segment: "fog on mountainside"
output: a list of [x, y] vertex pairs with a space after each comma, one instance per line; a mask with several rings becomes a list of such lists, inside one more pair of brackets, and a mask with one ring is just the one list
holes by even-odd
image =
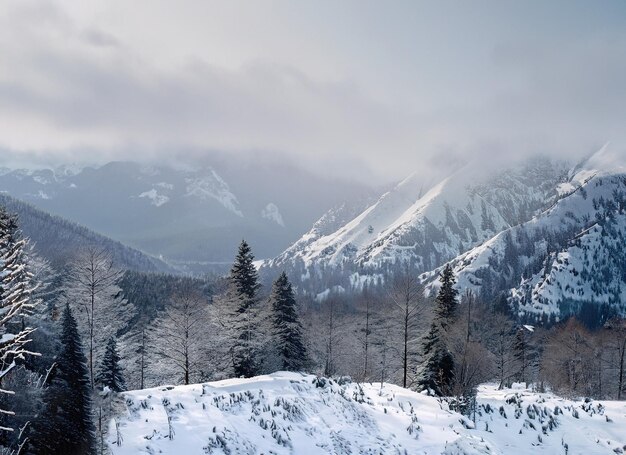
[[33, 170], [5, 169], [0, 176], [0, 190], [49, 212], [69, 219], [192, 272], [224, 270], [232, 257], [238, 242], [245, 237], [256, 245], [259, 257], [274, 257], [295, 240], [320, 216], [331, 207], [368, 196], [373, 191], [370, 187], [352, 182], [325, 178], [287, 165], [281, 166], [259, 165], [252, 167], [239, 166], [232, 160], [215, 167], [153, 166], [130, 162], [112, 162], [99, 167], [74, 168], [65, 166]]

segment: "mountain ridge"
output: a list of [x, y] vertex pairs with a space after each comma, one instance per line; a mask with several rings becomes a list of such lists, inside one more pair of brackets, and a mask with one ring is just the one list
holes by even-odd
[[57, 267], [62, 267], [74, 257], [82, 248], [91, 247], [102, 247], [109, 252], [115, 265], [121, 268], [144, 272], [180, 273], [180, 271], [161, 260], [134, 249], [78, 224], [55, 215], [50, 214], [31, 205], [5, 194], [0, 194], [0, 204], [9, 212], [17, 215], [20, 228], [24, 236], [30, 240], [36, 253], [48, 260]]
[[[494, 178], [490, 176], [475, 177], [479, 172], [474, 165], [468, 165], [434, 185], [427, 185], [427, 191], [421, 192], [425, 185], [411, 177], [404, 180], [354, 217], [332, 232], [318, 235], [307, 234], [277, 257], [264, 263], [262, 269], [288, 268], [296, 276], [319, 277], [322, 285], [330, 284], [344, 288], [375, 281], [401, 264], [407, 264], [419, 273], [429, 271], [486, 241], [513, 224], [526, 220], [533, 214], [549, 205], [557, 197], [555, 186], [564, 179], [566, 168], [563, 163], [537, 159], [517, 168], [510, 169]], [[318, 283], [303, 282], [302, 286], [306, 291], [319, 292]], [[324, 276], [327, 272], [338, 270], [344, 275], [338, 279]]]
[[270, 257], [281, 251], [300, 236], [322, 213], [345, 199], [353, 199], [370, 190], [366, 186], [346, 181], [330, 180], [302, 170], [260, 163], [253, 167], [237, 166], [232, 157], [230, 162], [203, 163], [194, 167], [185, 163], [150, 165], [129, 161], [110, 162], [100, 166], [67, 166], [39, 169], [4, 169], [0, 174], [0, 190], [49, 212], [77, 222], [133, 247], [173, 262], [193, 264], [218, 263], [232, 260], [240, 240], [245, 237], [255, 248], [258, 257]]

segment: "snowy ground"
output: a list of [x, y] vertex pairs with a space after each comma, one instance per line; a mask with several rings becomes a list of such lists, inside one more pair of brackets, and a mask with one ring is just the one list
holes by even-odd
[[[436, 399], [387, 384], [381, 389], [380, 384], [341, 384], [312, 376], [282, 372], [250, 379], [238, 379], [186, 386], [156, 388], [124, 393], [127, 410], [111, 422], [109, 442], [113, 454], [325, 454], [469, 454], [609, 454], [626, 452], [626, 402], [569, 401], [549, 394], [536, 394], [520, 388], [498, 391], [491, 385], [480, 387], [475, 427], [469, 419], [451, 411]], [[115, 444], [117, 422], [122, 444]]]

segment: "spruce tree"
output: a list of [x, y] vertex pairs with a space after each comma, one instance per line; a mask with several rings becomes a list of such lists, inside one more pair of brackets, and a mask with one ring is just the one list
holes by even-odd
[[438, 396], [442, 396], [448, 393], [454, 376], [453, 374], [454, 362], [451, 352], [447, 348], [444, 338], [444, 331], [440, 323], [433, 321], [429, 330], [423, 340], [423, 361], [419, 368], [418, 381], [418, 390], [431, 390]]
[[107, 387], [114, 392], [120, 392], [126, 389], [125, 381], [122, 373], [122, 369], [119, 363], [121, 359], [118, 353], [115, 339], [111, 337], [108, 342], [106, 348], [100, 367], [95, 379], [97, 384], [103, 387]]
[[452, 323], [455, 317], [458, 304], [457, 298], [458, 292], [454, 287], [456, 281], [451, 266], [447, 264], [440, 276], [441, 286], [435, 301], [435, 316], [428, 332], [422, 342], [422, 350], [423, 360], [418, 372], [418, 388], [422, 390], [432, 390], [437, 396], [442, 396], [449, 392], [454, 375], [454, 360], [446, 342], [446, 330]]
[[447, 264], [440, 276], [441, 286], [435, 301], [435, 319], [439, 321], [445, 329], [454, 319], [458, 305], [458, 291], [454, 286], [456, 282], [452, 268], [449, 264]]
[[252, 377], [259, 373], [260, 365], [258, 343], [259, 318], [257, 305], [258, 301], [257, 294], [260, 287], [257, 271], [253, 263], [254, 257], [249, 246], [246, 241], [242, 240], [234, 263], [230, 272], [228, 298], [230, 309], [231, 327], [234, 332], [234, 345], [232, 349], [232, 359], [235, 376]]
[[517, 364], [517, 380], [522, 383], [529, 382], [530, 367], [533, 355], [531, 347], [526, 333], [529, 329], [524, 326], [520, 326], [516, 332], [515, 336], [515, 340], [513, 344], [514, 357]]
[[257, 292], [260, 287], [258, 280], [258, 274], [256, 268], [253, 263], [254, 259], [251, 249], [246, 241], [242, 240], [236, 257], [230, 272], [230, 281], [235, 291], [240, 297], [245, 305], [252, 305], [255, 303]]
[[307, 361], [307, 354], [302, 335], [302, 327], [297, 312], [297, 306], [292, 287], [285, 272], [282, 272], [273, 284], [272, 291], [270, 298], [271, 305], [274, 345], [278, 355], [280, 368], [287, 371], [301, 371], [304, 367]]
[[43, 407], [32, 426], [30, 434], [30, 452], [34, 454], [49, 455], [83, 455], [95, 453], [95, 429], [92, 421], [91, 408], [91, 390], [87, 362], [82, 346], [76, 322], [67, 304], [62, 316], [61, 349], [56, 362], [51, 382], [43, 394]]

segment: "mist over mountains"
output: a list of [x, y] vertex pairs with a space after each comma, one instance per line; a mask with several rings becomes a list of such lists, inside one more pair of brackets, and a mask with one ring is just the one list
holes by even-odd
[[[414, 173], [388, 189], [323, 177], [289, 164], [216, 161], [216, 166], [150, 165], [127, 161], [89, 167], [62, 166], [32, 170], [5, 168], [0, 176], [0, 190], [45, 211], [62, 216], [146, 253], [157, 269], [196, 274], [227, 271], [237, 245], [243, 237], [252, 245], [257, 259], [264, 259], [259, 272], [266, 282], [285, 269], [292, 279], [299, 294], [319, 301], [334, 295], [345, 295], [383, 289], [398, 272], [409, 271], [426, 284], [434, 281], [442, 266], [450, 261], [464, 289], [470, 289], [489, 300], [502, 299], [521, 317], [534, 321], [557, 321], [571, 314], [586, 313], [593, 324], [625, 311], [621, 303], [626, 289], [625, 262], [620, 246], [625, 230], [623, 219], [624, 167], [608, 146], [578, 163], [538, 156], [509, 163], [489, 164], [473, 161], [441, 177]], [[26, 233], [31, 222], [25, 218]]]
[[66, 218], [190, 271], [205, 271], [231, 261], [238, 243], [245, 237], [253, 244], [258, 257], [274, 257], [294, 241], [322, 214], [332, 206], [361, 197], [371, 191], [365, 185], [321, 177], [289, 166], [239, 165], [234, 161], [215, 168], [208, 166], [197, 167], [178, 165], [150, 166], [133, 162], [111, 162], [102, 166], [86, 167], [63, 166], [39, 169], [3, 169], [0, 179], [0, 191], [27, 202], [41, 209]]
[[260, 272], [271, 275], [285, 268], [299, 285], [299, 291], [318, 300], [365, 291], [383, 292], [397, 273], [419, 274], [423, 284], [434, 283], [443, 265], [451, 262], [459, 280], [459, 289], [471, 290], [489, 301], [502, 300], [521, 318], [537, 323], [562, 320], [570, 315], [584, 315], [591, 325], [600, 324], [612, 315], [626, 313], [623, 304], [626, 288], [626, 259], [622, 247], [626, 225], [623, 218], [626, 175], [619, 161], [608, 160], [611, 154], [605, 148], [581, 162], [575, 164], [544, 158], [534, 158], [492, 173], [482, 172], [478, 163], [468, 165], [427, 189], [413, 177], [408, 177], [367, 207], [347, 206], [329, 211], [300, 239], [276, 258], [264, 262]]

